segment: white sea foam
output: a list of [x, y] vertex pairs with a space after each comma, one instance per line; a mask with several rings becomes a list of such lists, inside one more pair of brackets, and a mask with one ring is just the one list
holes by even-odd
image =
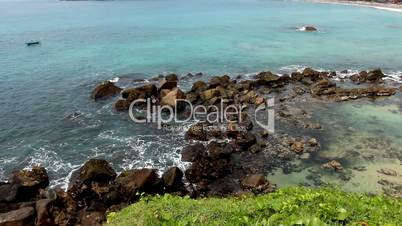
[[115, 83], [119, 81], [121, 79], [118, 77], [114, 77], [116, 78], [113, 78], [107, 81], [113, 82], [111, 83]]

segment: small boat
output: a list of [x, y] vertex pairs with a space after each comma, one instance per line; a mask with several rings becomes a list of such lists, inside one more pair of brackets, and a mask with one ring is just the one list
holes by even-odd
[[40, 41], [32, 41], [24, 43], [28, 46], [39, 45], [40, 43]]

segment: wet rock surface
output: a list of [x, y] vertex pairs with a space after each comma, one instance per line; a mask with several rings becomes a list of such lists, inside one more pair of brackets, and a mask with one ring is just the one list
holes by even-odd
[[105, 81], [105, 82], [95, 87], [91, 94], [91, 99], [92, 97], [95, 101], [96, 100], [113, 96], [118, 94], [121, 92], [121, 88], [118, 87], [113, 83], [109, 81]]

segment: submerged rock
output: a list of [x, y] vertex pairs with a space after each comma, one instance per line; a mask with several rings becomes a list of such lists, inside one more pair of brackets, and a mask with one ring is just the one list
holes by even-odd
[[119, 94], [120, 93], [122, 89], [114, 85], [115, 84], [109, 81], [105, 81], [105, 82], [101, 84], [96, 86], [94, 90], [93, 90], [90, 97], [96, 100], [103, 98], [104, 98]]
[[326, 163], [321, 166], [326, 169], [331, 169], [337, 171], [341, 171], [343, 168], [341, 164], [337, 161], [335, 160], [331, 160], [331, 161]]
[[317, 31], [318, 29], [312, 26], [307, 26], [303, 27], [304, 29], [302, 30], [310, 32], [313, 31]]
[[379, 173], [389, 176], [397, 176], [397, 172], [395, 170], [386, 168], [382, 168], [382, 169], [376, 171]]

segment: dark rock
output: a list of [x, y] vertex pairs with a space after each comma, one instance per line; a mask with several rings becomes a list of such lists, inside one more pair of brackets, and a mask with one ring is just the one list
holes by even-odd
[[198, 93], [200, 93], [208, 89], [208, 85], [204, 82], [202, 81], [198, 81], [194, 83], [191, 89], [191, 92]]
[[104, 225], [103, 223], [106, 219], [105, 213], [104, 212], [90, 211], [81, 211], [80, 216], [80, 218], [81, 226], [100, 226]]
[[23, 208], [5, 213], [1, 213], [0, 216], [0, 225], [3, 226], [25, 226], [34, 225], [34, 212], [35, 212], [33, 207], [27, 207]]
[[241, 132], [243, 133], [239, 133], [236, 140], [236, 144], [242, 148], [242, 149], [246, 150], [252, 146], [252, 145], [256, 143], [256, 137], [253, 133], [249, 132]]
[[197, 144], [189, 145], [183, 148], [182, 153], [181, 160], [184, 161], [188, 162], [192, 162], [196, 161], [196, 160], [206, 156], [207, 154], [205, 147], [200, 143], [195, 143]]
[[373, 70], [369, 72], [368, 72], [367, 76], [367, 80], [371, 82], [376, 82], [381, 81], [384, 76], [385, 78], [385, 76], [381, 70], [382, 69], [377, 69]]
[[82, 184], [84, 184], [89, 185], [90, 183], [95, 182], [102, 184], [108, 184], [110, 181], [115, 179], [116, 175], [115, 171], [114, 170], [106, 160], [96, 159], [90, 159], [79, 169], [75, 172], [73, 174], [71, 178], [70, 185], [70, 187], [74, 185], [78, 185], [79, 188]]
[[241, 192], [242, 190], [239, 184], [236, 180], [229, 178], [220, 178], [218, 179], [213, 181], [207, 185], [208, 193], [208, 195], [212, 196], [216, 196], [220, 197], [224, 196], [231, 195]]
[[339, 73], [343, 74], [347, 74], [349, 72], [346, 68], [345, 70], [343, 70]]
[[309, 32], [313, 31], [317, 31], [317, 28], [316, 28], [312, 26], [305, 26], [304, 29], [304, 31], [309, 31]]
[[196, 162], [192, 163], [192, 165], [185, 171], [185, 175], [188, 181], [192, 183], [197, 183], [199, 182], [213, 180], [217, 178], [220, 178], [227, 174], [230, 170], [230, 160], [226, 159], [219, 159], [215, 160], [208, 158], [203, 158]]
[[11, 184], [14, 184], [18, 186], [17, 198], [21, 201], [26, 201], [36, 197], [39, 193], [39, 189], [46, 188], [49, 184], [49, 177], [44, 167], [35, 166], [30, 170], [22, 170], [13, 172], [11, 179], [10, 177]]
[[154, 193], [155, 191], [153, 186], [157, 182], [158, 178], [157, 173], [155, 169], [144, 168], [140, 169], [128, 170], [123, 172], [117, 177], [116, 182], [121, 185], [125, 193], [130, 201], [136, 194], [136, 192]]
[[122, 97], [131, 103], [133, 101], [139, 99], [145, 99], [153, 97], [156, 97], [158, 93], [157, 88], [155, 85], [151, 84], [148, 84], [140, 87], [127, 89], [122, 92]]
[[95, 99], [96, 100], [102, 98], [104, 98], [119, 94], [120, 93], [122, 89], [114, 85], [115, 84], [109, 81], [105, 81], [105, 82], [101, 84], [96, 86], [94, 90], [92, 91], [91, 98]]
[[169, 90], [177, 87], [178, 79], [177, 75], [173, 74], [169, 74], [171, 75], [167, 75], [162, 81], [161, 79], [160, 86], [160, 90], [167, 89]]
[[215, 76], [210, 79], [209, 84], [209, 88], [215, 88], [219, 86], [224, 87], [226, 87], [230, 82], [230, 77], [226, 75], [220, 77], [219, 76]]
[[[11, 211], [27, 207], [34, 207], [35, 205], [35, 201], [17, 202], [19, 200], [12, 200], [16, 202], [0, 202], [0, 213], [10, 212]], [[25, 198], [21, 198], [26, 200], [27, 198], [23, 197]]]
[[177, 186], [182, 184], [183, 172], [177, 167], [172, 167], [163, 173], [162, 178], [165, 187], [170, 188]]
[[292, 72], [291, 75], [291, 79], [294, 81], [301, 81], [303, 78], [303, 74], [299, 72]]
[[231, 154], [233, 152], [233, 148], [231, 145], [227, 144], [225, 144], [223, 145], [215, 141], [213, 141], [207, 145], [207, 149], [210, 157], [213, 159], [228, 158]]
[[255, 188], [262, 185], [266, 184], [267, 182], [264, 175], [262, 174], [252, 174], [254, 175], [247, 176], [247, 177], [243, 179], [241, 183], [244, 188]]
[[204, 128], [206, 126], [205, 123], [199, 123], [192, 125], [186, 133], [185, 135], [185, 139], [187, 139], [205, 141], [207, 140], [207, 133]]
[[3, 202], [11, 202], [15, 200], [16, 200], [19, 186], [16, 184], [3, 183], [1, 184], [0, 185], [0, 203]]
[[118, 111], [127, 111], [129, 108], [131, 103], [128, 101], [124, 99], [122, 99], [118, 100], [115, 104], [115, 109]]

